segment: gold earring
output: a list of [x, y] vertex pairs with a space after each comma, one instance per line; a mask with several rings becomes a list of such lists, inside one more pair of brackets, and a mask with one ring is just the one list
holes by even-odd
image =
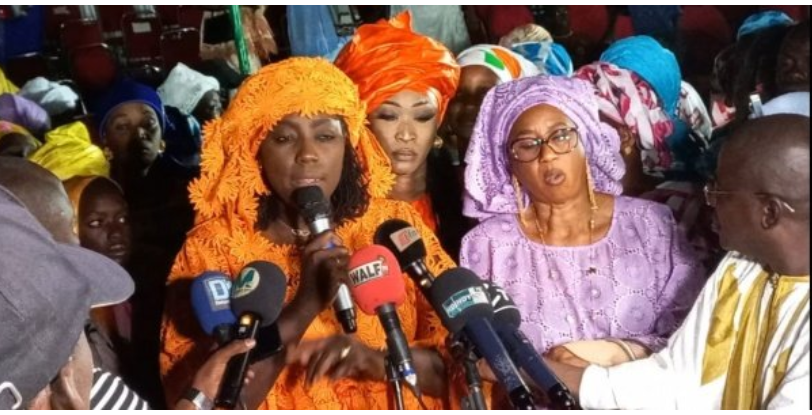
[[587, 161], [586, 166], [586, 172], [588, 192], [588, 196], [591, 208], [594, 211], [598, 209], [594, 188], [594, 182], [591, 175], [590, 167]]
[[444, 146], [444, 142], [443, 138], [438, 135], [437, 135], [434, 140], [433, 145], [434, 149], [438, 150], [443, 148], [442, 147]]
[[628, 156], [632, 154], [633, 150], [631, 147], [632, 146], [626, 146], [622, 148], [622, 153], [624, 156]]
[[520, 218], [525, 209], [524, 204], [524, 199], [522, 191], [521, 186], [515, 174], [512, 178], [514, 190], [516, 196], [518, 211]]
[[114, 156], [112, 150], [108, 147], [104, 147], [103, 150], [103, 154], [105, 158], [108, 162], [111, 162], [113, 160]]
[[157, 152], [161, 155], [165, 152], [166, 148], [166, 142], [163, 140], [162, 139], [160, 143], [159, 152]]

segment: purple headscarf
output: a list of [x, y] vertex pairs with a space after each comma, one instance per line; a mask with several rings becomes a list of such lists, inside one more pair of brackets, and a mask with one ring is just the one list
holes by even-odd
[[34, 102], [21, 96], [7, 93], [0, 95], [0, 120], [4, 120], [23, 127], [37, 137], [41, 139], [50, 128], [50, 118], [48, 114], [44, 109]]
[[558, 108], [577, 126], [596, 191], [619, 196], [622, 192], [621, 180], [625, 172], [625, 166], [620, 154], [620, 140], [615, 130], [605, 123], [600, 122], [594, 88], [588, 83], [582, 80], [551, 76], [538, 76], [519, 80], [499, 85], [489, 91], [481, 107], [466, 158], [464, 215], [482, 221], [494, 215], [519, 213], [509, 168], [508, 153], [506, 146], [510, 130], [517, 119], [527, 110], [537, 105], [546, 104]]

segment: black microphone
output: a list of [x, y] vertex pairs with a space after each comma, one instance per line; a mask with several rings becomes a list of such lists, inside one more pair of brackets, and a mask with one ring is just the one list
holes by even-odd
[[[332, 229], [331, 216], [331, 206], [329, 201], [324, 195], [320, 187], [316, 186], [309, 186], [296, 189], [293, 193], [293, 198], [301, 213], [304, 219], [308, 222], [311, 233], [315, 236]], [[345, 333], [355, 333], [357, 330], [357, 318], [351, 294], [347, 285], [342, 283], [339, 286], [333, 305], [337, 318], [341, 324]]]
[[580, 409], [574, 397], [567, 387], [556, 377], [543, 360], [539, 356], [532, 344], [519, 328], [521, 321], [521, 315], [516, 305], [504, 290], [496, 285], [486, 283], [485, 286], [489, 294], [494, 311], [494, 322], [499, 336], [505, 345], [513, 362], [524, 370], [527, 374], [538, 386], [544, 390], [551, 404], [551, 409], [566, 410]]
[[489, 298], [480, 280], [472, 271], [462, 268], [456, 268], [445, 272], [433, 282], [430, 301], [446, 328], [452, 333], [463, 336], [475, 347], [477, 352], [486, 360], [499, 381], [507, 389], [509, 399], [515, 409], [532, 410], [536, 408], [529, 389], [523, 380], [491, 323], [493, 311]]
[[[264, 261], [254, 261], [243, 268], [237, 280], [233, 283], [231, 298], [231, 308], [238, 322], [235, 340], [255, 339], [260, 326], [264, 327], [274, 324], [281, 312], [287, 287], [284, 273], [277, 265]], [[247, 368], [253, 357], [253, 350], [234, 356], [229, 361], [215, 402], [217, 406], [233, 410], [239, 400]]]
[[427, 251], [419, 232], [408, 222], [398, 219], [393, 219], [385, 222], [378, 227], [374, 237], [374, 243], [386, 247], [394, 254], [400, 266], [417, 285], [426, 298], [430, 297], [430, 289], [435, 278], [425, 263]]

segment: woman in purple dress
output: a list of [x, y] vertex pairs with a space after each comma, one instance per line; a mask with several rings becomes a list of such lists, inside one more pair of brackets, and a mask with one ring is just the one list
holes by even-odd
[[522, 328], [537, 350], [553, 359], [579, 364], [593, 363], [608, 366], [640, 358], [662, 348], [687, 315], [704, 281], [704, 270], [678, 228], [667, 206], [621, 196], [624, 167], [616, 131], [599, 120], [593, 89], [584, 81], [554, 77], [534, 77], [500, 85], [488, 93], [478, 119], [467, 156], [465, 214], [481, 223], [462, 240], [461, 265], [504, 288], [518, 305], [522, 315]]

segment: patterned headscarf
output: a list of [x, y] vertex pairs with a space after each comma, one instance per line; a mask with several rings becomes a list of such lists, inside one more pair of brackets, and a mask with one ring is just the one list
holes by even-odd
[[476, 65], [485, 67], [496, 74], [499, 79], [499, 83], [503, 83], [530, 76], [534, 76], [540, 74], [540, 70], [534, 63], [515, 52], [500, 46], [490, 45], [477, 45], [462, 51], [456, 59], [462, 68]]
[[575, 76], [588, 81], [594, 85], [598, 95], [598, 103], [601, 114], [615, 122], [628, 127], [635, 136], [640, 137], [638, 142], [645, 172], [650, 175], [660, 176], [671, 167], [672, 159], [666, 139], [673, 134], [674, 128], [673, 122], [665, 113], [658, 96], [648, 83], [632, 72], [607, 63], [595, 63], [583, 67], [577, 71]]
[[667, 140], [667, 144], [672, 155], [672, 164], [668, 171], [675, 179], [686, 178], [685, 173], [694, 178], [708, 176], [708, 172], [704, 162], [705, 154], [711, 147], [712, 133], [713, 129], [712, 120], [705, 104], [698, 92], [689, 84], [683, 80], [678, 108], [678, 120], [674, 123], [675, 131]]
[[[459, 80], [460, 70], [452, 54], [445, 46], [429, 37], [414, 32], [411, 27], [411, 13], [405, 12], [389, 20], [360, 26], [352, 39], [342, 50], [334, 62], [358, 87], [360, 97], [369, 113], [376, 110], [381, 104], [393, 96], [407, 89], [420, 93], [428, 93], [434, 96], [438, 105], [438, 120], [442, 120], [449, 101], [454, 97]], [[391, 172], [370, 185], [370, 193], [373, 197], [386, 198], [394, 183], [390, 160], [380, 144], [371, 131], [365, 129], [358, 147], [359, 156], [368, 169]]]
[[62, 181], [68, 180], [77, 176], [108, 176], [110, 167], [108, 162], [100, 148], [92, 143], [89, 131], [83, 122], [75, 122], [55, 129], [46, 134], [45, 143], [41, 148], [29, 156], [29, 160], [50, 171]]
[[620, 154], [619, 138], [615, 130], [600, 120], [592, 86], [582, 80], [560, 77], [541, 76], [515, 81], [500, 85], [488, 92], [480, 111], [466, 158], [465, 187], [464, 215], [483, 221], [493, 215], [518, 213], [517, 199], [511, 182], [507, 146], [510, 129], [522, 113], [537, 105], [548, 104], [560, 109], [578, 128], [596, 191], [617, 195], [622, 193], [621, 179], [625, 173], [625, 166]]
[[[353, 146], [358, 145], [366, 117], [365, 107], [358, 97], [358, 89], [344, 73], [322, 58], [291, 58], [281, 62], [266, 66], [244, 81], [225, 113], [205, 125], [200, 177], [190, 185], [190, 199], [196, 210], [196, 223], [214, 219], [227, 219], [234, 229], [252, 230], [257, 218], [259, 198], [271, 193], [265, 184], [256, 156], [266, 135], [284, 117], [291, 114], [306, 116], [329, 114], [340, 116], [345, 120], [349, 139]], [[373, 170], [368, 172], [370, 182], [379, 180], [381, 172]]]

